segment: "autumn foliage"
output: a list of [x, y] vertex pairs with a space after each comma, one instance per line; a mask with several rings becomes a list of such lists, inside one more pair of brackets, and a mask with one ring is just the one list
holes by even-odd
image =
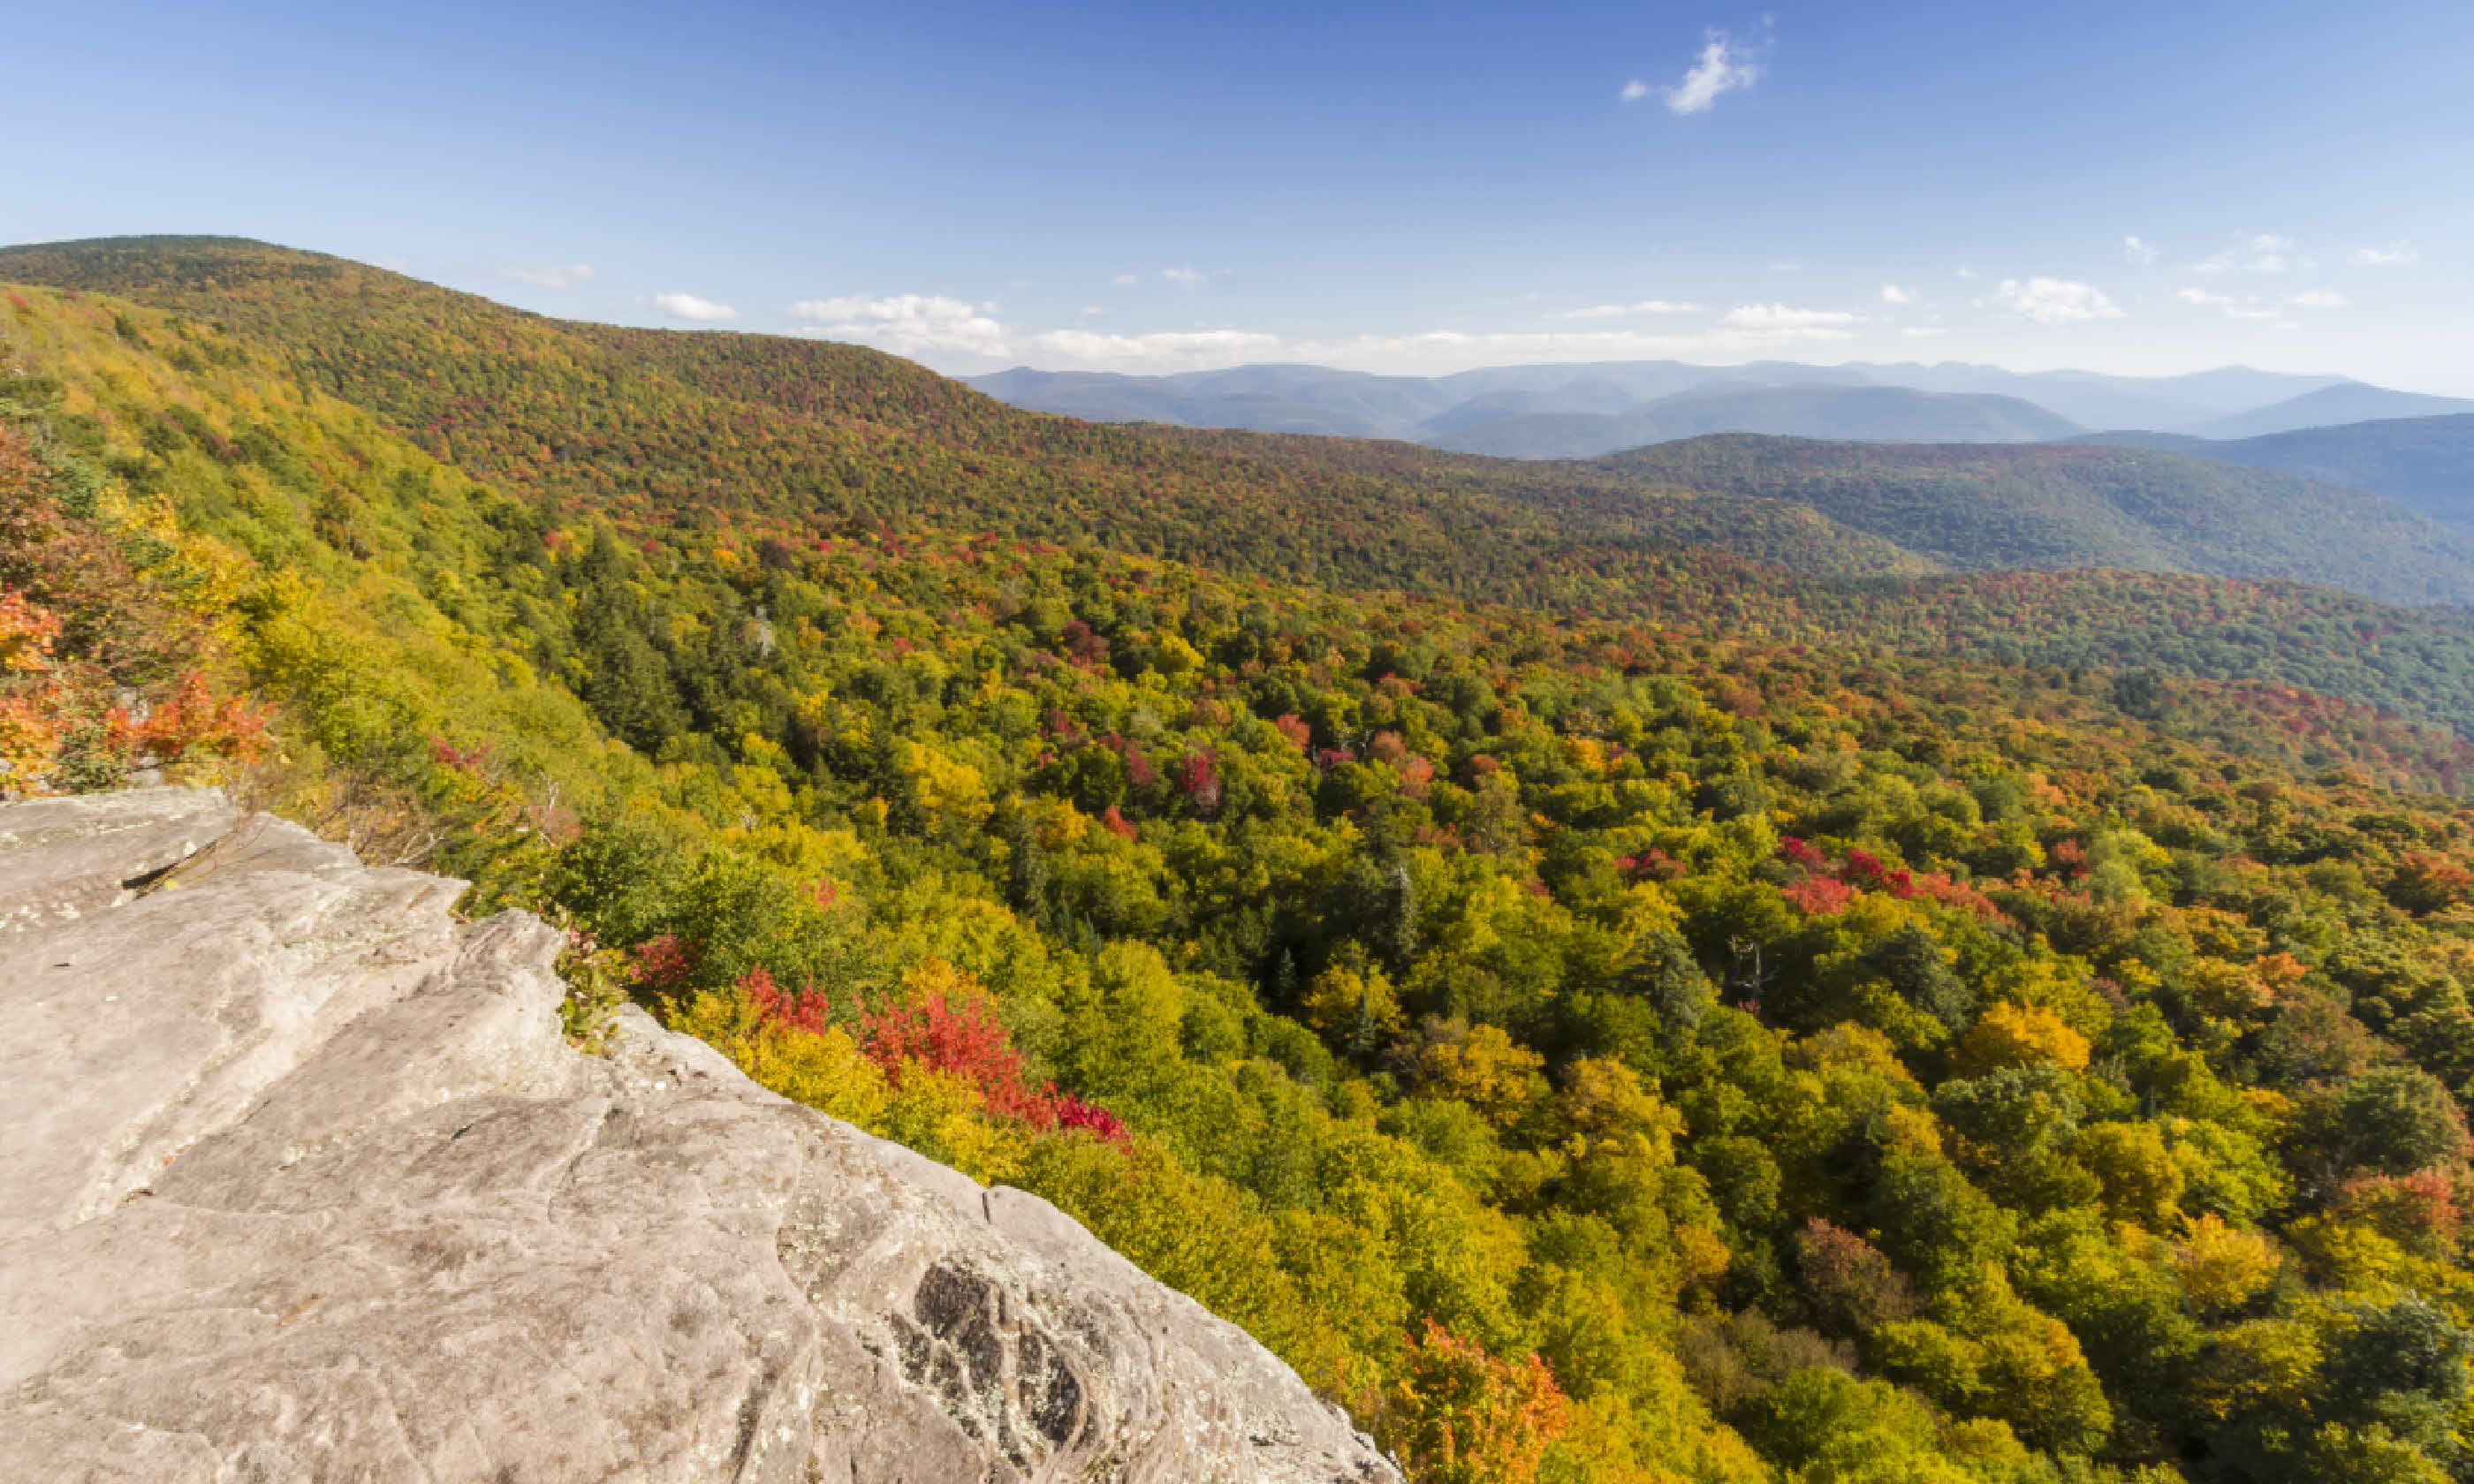
[[1401, 1456], [1419, 1484], [1534, 1484], [1547, 1449], [1569, 1426], [1571, 1405], [1542, 1360], [1534, 1353], [1516, 1361], [1491, 1355], [1480, 1346], [1428, 1318], [1421, 1331], [1409, 1337], [1398, 1377], [1387, 1396], [1380, 1439]]

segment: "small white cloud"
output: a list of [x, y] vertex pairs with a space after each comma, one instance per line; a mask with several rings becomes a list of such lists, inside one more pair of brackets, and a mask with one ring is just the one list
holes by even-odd
[[672, 292], [653, 295], [652, 303], [669, 317], [695, 323], [713, 323], [733, 321], [739, 317], [739, 312], [731, 306], [686, 293]]
[[1908, 289], [1894, 283], [1883, 284], [1880, 293], [1880, 299], [1885, 303], [1893, 305], [1904, 305], [1913, 301], [1913, 295]]
[[1158, 333], [1131, 336], [1078, 329], [1056, 329], [1031, 336], [1031, 345], [1038, 352], [1085, 364], [1179, 370], [1189, 366], [1223, 365], [1268, 356], [1281, 347], [1279, 336], [1229, 329]]
[[2177, 299], [2196, 306], [2217, 308], [2230, 318], [2248, 320], [2264, 320], [2276, 318], [2278, 310], [2261, 305], [2255, 298], [2246, 297], [2239, 298], [2194, 287], [2186, 287], [2176, 292]]
[[1646, 83], [1638, 79], [1633, 79], [1624, 85], [1620, 93], [1621, 101], [1628, 103], [1637, 101], [1648, 96], [1651, 90]]
[[2256, 234], [2240, 237], [2224, 250], [2196, 265], [2195, 271], [2204, 275], [2228, 273], [2281, 274], [2311, 265], [2295, 259], [2297, 245], [2292, 239], [2273, 234]]
[[2125, 260], [2135, 266], [2149, 266], [2162, 256], [2160, 248], [2137, 235], [2128, 235], [2123, 238], [2123, 255]]
[[1849, 311], [1810, 309], [1772, 303], [1737, 306], [1722, 317], [1721, 323], [1734, 328], [1765, 331], [1788, 331], [1821, 329], [1865, 323], [1865, 317]]
[[1012, 340], [1007, 326], [966, 301], [943, 296], [906, 294], [881, 298], [847, 296], [798, 301], [789, 307], [791, 317], [815, 326], [817, 334], [869, 344], [910, 357], [934, 352], [958, 352], [989, 357], [1007, 356]]
[[1132, 286], [1139, 282], [1139, 275], [1130, 272], [1117, 274], [1111, 280], [1112, 284], [1119, 286]]
[[597, 270], [589, 262], [568, 265], [509, 265], [500, 270], [500, 276], [515, 282], [554, 290], [571, 289], [590, 282], [597, 276]]
[[1181, 267], [1161, 269], [1160, 276], [1170, 281], [1186, 286], [1197, 286], [1206, 283], [1212, 275], [1206, 272]]
[[1593, 320], [1643, 315], [1668, 315], [1696, 312], [1699, 305], [1689, 302], [1650, 299], [1630, 303], [1603, 304], [1559, 312], [1553, 318], [1567, 320]]
[[1962, 265], [1955, 272], [1955, 275], [1963, 280], [1977, 280], [1980, 275], [1977, 271], [1971, 266]]
[[2331, 290], [2309, 290], [2293, 295], [2289, 301], [2292, 305], [2302, 308], [2322, 309], [2343, 308], [2350, 304], [2349, 299], [2342, 293]]
[[1104, 316], [1108, 312], [1104, 306], [1097, 305], [1083, 305], [1079, 312], [1082, 316], [1093, 318]]
[[2026, 280], [2005, 279], [1999, 284], [1991, 300], [1998, 306], [2038, 323], [2050, 324], [2123, 317], [2123, 312], [2101, 291], [2084, 282], [2049, 277], [2037, 277]]
[[2420, 262], [2419, 249], [2408, 239], [2387, 246], [2370, 246], [2354, 249], [2348, 255], [2348, 262], [2355, 266], [2380, 268], [2410, 266]]
[[1904, 338], [1927, 338], [1942, 336], [1948, 333], [1945, 326], [1906, 326], [1901, 328], [1899, 332]]
[[1762, 75], [1762, 65], [1754, 52], [1725, 32], [1714, 29], [1705, 33], [1705, 44], [1696, 61], [1677, 84], [1663, 91], [1663, 101], [1670, 111], [1680, 116], [1707, 111], [1725, 93], [1751, 87]]

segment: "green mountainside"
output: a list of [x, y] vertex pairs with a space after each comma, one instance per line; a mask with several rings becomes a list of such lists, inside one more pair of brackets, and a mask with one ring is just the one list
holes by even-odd
[[2171, 449], [2219, 461], [2266, 467], [2384, 494], [2436, 520], [2460, 530], [2474, 525], [2474, 413], [2444, 416], [2383, 419], [2220, 441], [2169, 434], [2119, 433], [2089, 435], [2073, 442]]
[[[1677, 493], [1589, 465], [1525, 471], [1390, 444], [1088, 427], [1007, 411], [897, 361], [839, 347], [555, 324], [331, 261], [179, 242], [83, 250], [120, 292], [29, 285], [39, 251], [1, 265], [0, 440], [0, 792], [107, 787], [134, 772], [218, 778], [363, 850], [472, 878], [471, 912], [526, 905], [571, 925], [570, 1028], [584, 1042], [621, 995], [709, 1041], [769, 1086], [962, 1169], [1035, 1191], [1276, 1352], [1433, 1484], [2284, 1484], [2474, 1479], [2474, 1260], [2463, 1221], [2474, 1076], [2474, 804], [2446, 795], [2474, 757], [2462, 737], [2329, 695], [2340, 683], [2436, 717], [2469, 712], [2454, 622], [2293, 585], [2142, 572], [1929, 572], [1906, 546], [1763, 492]], [[1677, 538], [1761, 512], [1801, 572]]]
[[2474, 591], [2474, 539], [2389, 499], [2273, 470], [2235, 467], [2175, 451], [2079, 445], [1941, 445], [1856, 443], [1723, 434], [1643, 448], [1599, 461], [1602, 467], [1645, 483], [1790, 501], [1855, 529], [1953, 566], [1979, 569], [2112, 568], [2292, 579], [2342, 588], [2398, 604], [2463, 604]]

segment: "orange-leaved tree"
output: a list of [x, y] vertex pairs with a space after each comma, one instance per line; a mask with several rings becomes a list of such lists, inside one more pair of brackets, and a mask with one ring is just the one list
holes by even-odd
[[1386, 1397], [1379, 1430], [1382, 1440], [1403, 1462], [1418, 1484], [1533, 1484], [1547, 1448], [1566, 1430], [1570, 1404], [1546, 1365], [1535, 1352], [1518, 1361], [1502, 1360], [1429, 1317], [1422, 1334], [1408, 1337], [1397, 1373]]

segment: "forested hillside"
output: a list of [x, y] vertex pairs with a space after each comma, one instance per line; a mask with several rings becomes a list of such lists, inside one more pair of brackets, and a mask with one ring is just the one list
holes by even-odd
[[2474, 524], [2474, 413], [2444, 416], [2383, 419], [2220, 441], [2166, 434], [2128, 433], [2089, 435], [2074, 442], [2171, 449], [2219, 461], [2267, 467], [2385, 494], [2433, 519], [2459, 529]]
[[[2041, 565], [2104, 562], [2098, 548], [2153, 569], [2184, 555], [2209, 571], [2283, 572], [2425, 592], [2459, 580], [2446, 540], [2416, 545], [2428, 527], [2380, 532], [2393, 507], [2355, 512], [2312, 496], [2298, 518], [2258, 491], [2191, 484], [2192, 463], [2125, 516], [2108, 503], [2119, 491], [2059, 480], [2065, 520], [2017, 513], [2002, 449], [1925, 484], [1940, 509], [1886, 477], [1794, 499], [1726, 463], [1690, 472], [1706, 489], [1596, 465], [1535, 465], [1460, 457], [1399, 443], [1086, 424], [1017, 411], [893, 357], [851, 347], [763, 336], [628, 330], [546, 320], [341, 259], [218, 238], [149, 238], [0, 250], [0, 275], [135, 297], [219, 323], [285, 366], [290, 378], [373, 411], [417, 446], [521, 496], [663, 531], [769, 517], [837, 536], [947, 527], [1171, 557], [1236, 575], [1503, 602], [1813, 644], [1855, 638], [2009, 662], [2136, 664], [2206, 678], [2300, 685], [2474, 732], [2474, 643], [2453, 613], [2411, 614], [2316, 592], [2151, 583], [2127, 575], [1849, 586], [1847, 577], [1922, 577], [1945, 566], [1993, 566], [2030, 551]], [[2295, 610], [2315, 618], [2291, 646], [2279, 634]], [[2182, 499], [2213, 509], [2183, 517]]]
[[[2102, 573], [1819, 579], [1669, 545], [1577, 544], [1538, 487], [1505, 492], [1419, 450], [1100, 430], [1002, 411], [892, 361], [822, 347], [792, 385], [771, 342], [380, 315], [293, 344], [268, 334], [299, 276], [212, 287], [218, 319], [30, 287], [0, 299], [0, 706], [12, 791], [105, 786], [135, 769], [224, 778], [370, 852], [472, 876], [472, 912], [512, 903], [567, 915], [575, 1036], [632, 994], [780, 1089], [970, 1171], [1047, 1195], [1142, 1265], [1258, 1335], [1430, 1481], [2414, 1481], [2474, 1478], [2474, 1281], [2462, 1221], [2474, 1062], [2474, 805], [2430, 792], [2466, 760], [2462, 740], [2317, 693], [2159, 674], [2168, 665], [2316, 664], [2447, 712], [2466, 694], [2455, 629], [2314, 589]], [[1154, 553], [1212, 491], [1223, 503], [1192, 563]], [[207, 294], [166, 267], [158, 298]], [[425, 382], [468, 354], [453, 396]]]
[[2391, 500], [2267, 468], [2233, 467], [2180, 452], [2086, 445], [1988, 446], [1859, 443], [1762, 438], [1737, 434], [1665, 443], [1602, 459], [1601, 466], [1642, 482], [1796, 502], [1844, 525], [1956, 567], [1978, 569], [2099, 567], [2292, 579], [2331, 586], [2397, 603], [2463, 605], [2474, 593], [2474, 539]]

